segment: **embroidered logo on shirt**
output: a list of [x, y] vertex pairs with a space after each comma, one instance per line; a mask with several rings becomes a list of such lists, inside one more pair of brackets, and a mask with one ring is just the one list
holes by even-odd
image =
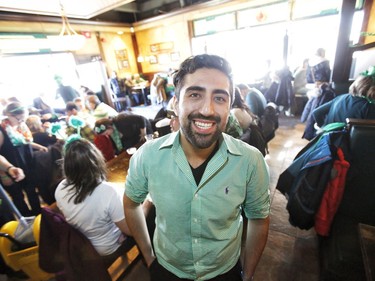
[[225, 194], [228, 194], [229, 192], [229, 187], [226, 187], [225, 190]]

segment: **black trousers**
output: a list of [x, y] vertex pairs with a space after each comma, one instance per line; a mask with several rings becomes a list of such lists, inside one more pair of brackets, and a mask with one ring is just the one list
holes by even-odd
[[[155, 260], [151, 265], [149, 271], [150, 269], [150, 281], [191, 281], [191, 279], [183, 279], [176, 276], [167, 270], [162, 266]], [[242, 269], [239, 260], [236, 265], [230, 270], [227, 272], [223, 274], [208, 280], [206, 281], [242, 281], [241, 273]]]
[[[10, 196], [15, 206], [22, 215], [26, 217], [31, 216], [35, 216], [40, 214], [41, 208], [38, 194], [34, 183], [26, 180], [21, 181], [10, 186], [3, 186]], [[23, 191], [25, 192], [27, 197], [28, 202], [31, 208], [29, 208], [25, 200]]]

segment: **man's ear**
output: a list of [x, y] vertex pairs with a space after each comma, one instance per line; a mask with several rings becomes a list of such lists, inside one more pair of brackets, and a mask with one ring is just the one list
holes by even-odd
[[176, 96], [175, 95], [172, 97], [173, 101], [172, 99], [173, 110], [176, 116], [178, 116], [179, 107], [178, 106], [178, 100]]

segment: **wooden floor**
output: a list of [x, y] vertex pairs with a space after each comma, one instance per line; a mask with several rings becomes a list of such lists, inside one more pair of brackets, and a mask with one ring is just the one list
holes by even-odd
[[[265, 157], [270, 168], [271, 180], [271, 219], [270, 230], [267, 244], [264, 252], [256, 271], [254, 280], [271, 281], [319, 281], [318, 277], [319, 267], [318, 263], [317, 242], [314, 230], [304, 231], [290, 225], [286, 208], [286, 199], [275, 187], [279, 176], [290, 164], [299, 150], [307, 144], [307, 141], [301, 138], [305, 126], [299, 122], [299, 117], [291, 118], [280, 115], [280, 126], [276, 133], [276, 137], [269, 142], [269, 154]], [[122, 281], [149, 281], [148, 271], [141, 262], [138, 262]], [[141, 114], [145, 109], [135, 108], [133, 112]], [[153, 112], [146, 113], [152, 118]]]
[[[270, 230], [268, 240], [266, 247], [256, 271], [255, 280], [270, 281], [318, 281], [318, 263], [317, 242], [314, 230], [307, 231], [303, 231], [291, 226], [288, 220], [288, 214], [286, 210], [286, 198], [275, 188], [279, 175], [287, 168], [301, 148], [305, 146], [307, 142], [301, 138], [304, 128], [304, 124], [301, 124], [298, 117], [289, 118], [282, 115], [280, 117], [280, 126], [276, 133], [276, 137], [269, 142], [269, 154], [265, 157], [270, 168], [271, 182], [270, 188], [271, 194], [271, 219]], [[147, 268], [138, 259], [129, 269], [124, 277], [119, 279], [119, 281], [150, 281]], [[132, 109], [134, 113], [143, 115], [152, 120], [162, 106], [139, 106]], [[0, 275], [0, 280], [10, 280], [17, 281], [20, 279], [8, 279], [4, 276]], [[129, 255], [129, 261], [135, 259], [134, 255]], [[121, 261], [127, 265], [128, 261]]]

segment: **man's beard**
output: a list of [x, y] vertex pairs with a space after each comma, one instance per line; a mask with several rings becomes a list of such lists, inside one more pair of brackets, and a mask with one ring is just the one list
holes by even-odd
[[[202, 149], [210, 147], [213, 144], [219, 139], [222, 133], [221, 128], [220, 130], [221, 118], [218, 116], [210, 117], [206, 117], [199, 114], [194, 115], [189, 115], [185, 121], [181, 123], [181, 129], [185, 137], [192, 146], [196, 148]], [[216, 130], [213, 135], [200, 134], [194, 131], [192, 127], [194, 118], [211, 121], [215, 121]]]

